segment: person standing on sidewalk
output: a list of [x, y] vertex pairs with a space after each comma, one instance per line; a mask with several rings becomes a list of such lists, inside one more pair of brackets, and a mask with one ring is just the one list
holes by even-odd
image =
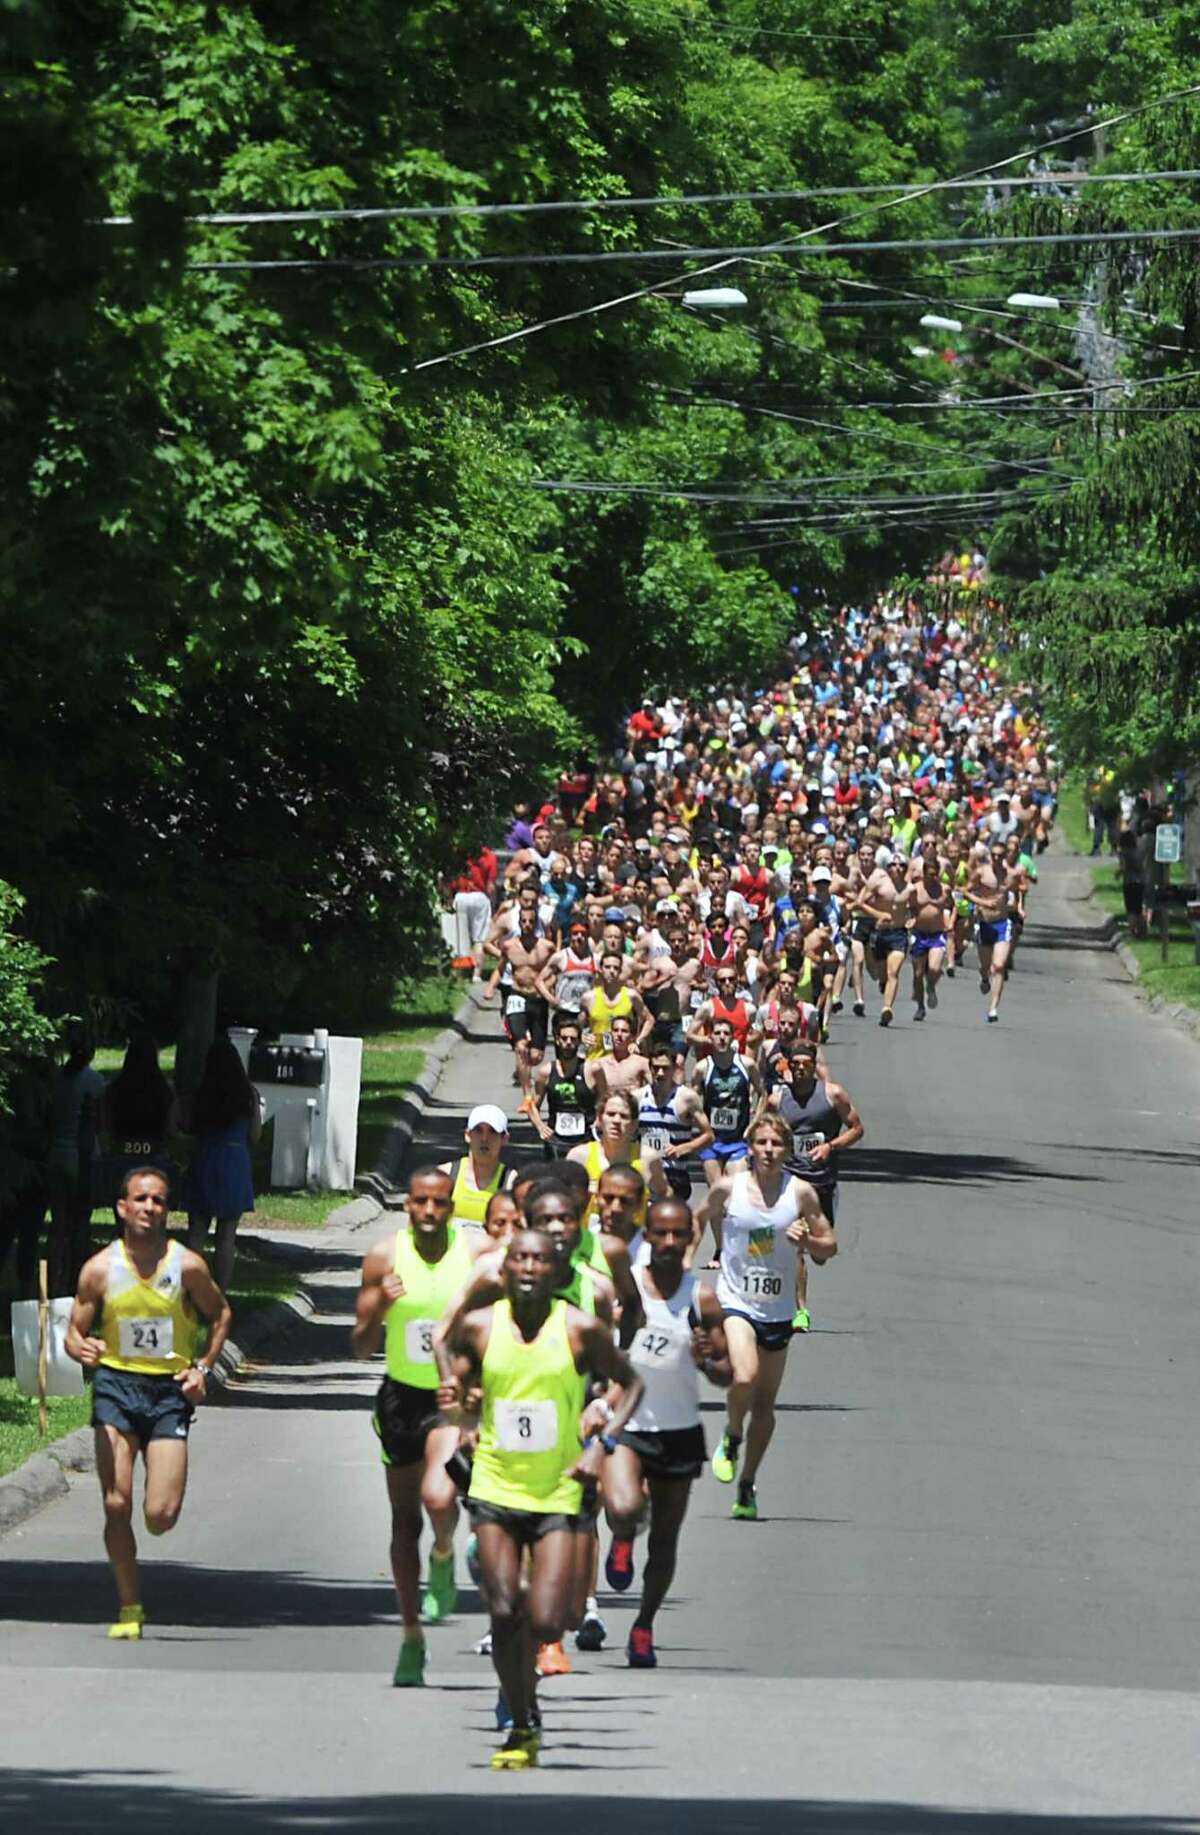
[[[469, 1281], [476, 1257], [494, 1246], [482, 1229], [474, 1235], [452, 1226], [452, 1182], [446, 1170], [430, 1166], [412, 1174], [408, 1203], [409, 1226], [376, 1244], [364, 1259], [351, 1343], [356, 1358], [369, 1358], [384, 1344], [386, 1365], [372, 1422], [380, 1443], [391, 1510], [391, 1563], [404, 1633], [392, 1681], [395, 1687], [423, 1687], [426, 1655], [422, 1618], [435, 1623], [452, 1613], [456, 1602], [453, 1539], [458, 1517], [457, 1490], [444, 1465], [458, 1446], [458, 1428], [447, 1426], [438, 1411], [434, 1329], [456, 1294]], [[420, 1596], [419, 1544], [423, 1509], [434, 1532], [424, 1602]]]
[[255, 1209], [250, 1147], [262, 1134], [262, 1112], [258, 1092], [248, 1076], [234, 1043], [224, 1034], [209, 1046], [201, 1081], [190, 1104], [189, 1130], [196, 1142], [184, 1189], [188, 1218], [187, 1246], [197, 1252], [203, 1251], [211, 1222], [216, 1219], [215, 1274], [224, 1291], [231, 1287], [235, 1263], [236, 1233], [242, 1215]]

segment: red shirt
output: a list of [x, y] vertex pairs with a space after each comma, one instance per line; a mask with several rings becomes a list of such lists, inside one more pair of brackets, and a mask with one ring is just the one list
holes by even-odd
[[648, 739], [660, 737], [663, 731], [661, 723], [656, 716], [647, 713], [643, 710], [638, 710], [627, 723], [627, 730], [631, 737], [639, 739]]
[[743, 865], [737, 868], [731, 879], [732, 889], [739, 893], [750, 907], [756, 922], [763, 920], [770, 893], [769, 876], [762, 866], [753, 874]]

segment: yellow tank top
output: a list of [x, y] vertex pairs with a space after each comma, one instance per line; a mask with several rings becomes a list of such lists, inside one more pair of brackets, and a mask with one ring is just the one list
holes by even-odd
[[452, 1196], [453, 1207], [452, 1218], [455, 1223], [482, 1228], [489, 1200], [501, 1186], [510, 1169], [500, 1161], [492, 1180], [485, 1189], [478, 1189], [472, 1181], [470, 1155], [458, 1160]]
[[584, 1404], [585, 1382], [574, 1361], [567, 1329], [567, 1303], [556, 1299], [539, 1334], [527, 1343], [514, 1328], [510, 1303], [504, 1299], [494, 1304], [489, 1338], [482, 1365], [483, 1405], [470, 1489], [471, 1498], [516, 1511], [578, 1514], [582, 1493], [579, 1482], [564, 1475], [580, 1451], [579, 1423]]
[[135, 1268], [121, 1239], [116, 1239], [106, 1251], [107, 1279], [100, 1323], [105, 1349], [99, 1363], [115, 1370], [148, 1375], [175, 1375], [194, 1361], [199, 1325], [183, 1287], [184, 1247], [177, 1241], [168, 1241], [157, 1267], [144, 1279]]
[[[616, 1162], [610, 1161], [605, 1154], [600, 1141], [593, 1139], [588, 1145], [585, 1163], [589, 1177], [590, 1193], [589, 1206], [584, 1219], [585, 1227], [598, 1223], [600, 1215], [597, 1198], [599, 1182], [603, 1173], [611, 1164], [627, 1164], [646, 1177], [640, 1154], [635, 1152], [627, 1160]], [[648, 1190], [644, 1190], [636, 1215], [639, 1229], [644, 1227], [648, 1208]]]
[[598, 987], [593, 991], [588, 1004], [588, 1023], [593, 1036], [593, 1043], [587, 1054], [588, 1060], [596, 1060], [610, 1052], [612, 1047], [611, 1024], [614, 1019], [620, 1017], [632, 1017], [633, 1010], [631, 994], [628, 986], [622, 986], [611, 1001], [605, 994], [602, 987]]
[[446, 1253], [436, 1263], [429, 1263], [416, 1251], [409, 1229], [397, 1230], [393, 1268], [404, 1284], [405, 1294], [388, 1308], [385, 1324], [385, 1353], [387, 1373], [394, 1380], [418, 1389], [436, 1390], [439, 1378], [433, 1354], [432, 1341], [433, 1330], [471, 1274], [473, 1262], [464, 1233], [450, 1228]]

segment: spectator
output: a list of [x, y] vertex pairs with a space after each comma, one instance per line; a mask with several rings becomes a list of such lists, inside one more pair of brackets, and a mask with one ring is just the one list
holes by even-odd
[[51, 1213], [48, 1251], [50, 1290], [55, 1295], [74, 1293], [78, 1275], [88, 1252], [88, 1232], [93, 1200], [92, 1181], [100, 1105], [106, 1088], [103, 1076], [93, 1067], [94, 1045], [82, 1024], [70, 1025], [64, 1040], [68, 1055], [54, 1078], [50, 1138], [46, 1164], [46, 1188]]
[[[16, 1244], [16, 1298], [36, 1298], [38, 1243], [48, 1201], [46, 1162], [53, 1128], [53, 1082], [58, 1074], [44, 1062], [23, 1061], [17, 1065], [8, 1092], [6, 1112], [0, 1112], [0, 1273], [12, 1246]], [[52, 1284], [49, 1291], [55, 1294], [72, 1290]]]
[[260, 1136], [262, 1125], [259, 1097], [230, 1038], [221, 1035], [209, 1048], [203, 1073], [191, 1105], [189, 1131], [196, 1141], [185, 1185], [185, 1200], [188, 1213], [187, 1247], [203, 1254], [210, 1224], [216, 1218], [214, 1273], [219, 1288], [228, 1293], [234, 1270], [237, 1227], [242, 1215], [255, 1209], [250, 1147]]
[[124, 1172], [143, 1165], [153, 1166], [173, 1181], [179, 1171], [169, 1152], [170, 1137], [178, 1131], [178, 1108], [174, 1087], [159, 1067], [157, 1042], [147, 1029], [140, 1029], [131, 1036], [120, 1072], [105, 1090], [101, 1104], [101, 1124], [110, 1142], [110, 1154], [106, 1168], [107, 1195], [114, 1206]]
[[1146, 935], [1144, 866], [1143, 851], [1139, 838], [1131, 828], [1124, 828], [1117, 838], [1117, 864], [1121, 878], [1125, 911], [1128, 917], [1131, 936], [1142, 937]]

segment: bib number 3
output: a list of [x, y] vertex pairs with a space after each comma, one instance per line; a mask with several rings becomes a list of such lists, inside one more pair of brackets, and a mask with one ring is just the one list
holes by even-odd
[[553, 1400], [528, 1402], [500, 1401], [495, 1404], [495, 1427], [497, 1443], [502, 1451], [510, 1453], [546, 1453], [554, 1450], [558, 1442], [557, 1408]]
[[436, 1322], [428, 1319], [415, 1319], [407, 1322], [405, 1328], [405, 1355], [408, 1362], [415, 1364], [431, 1364], [433, 1360], [433, 1334]]

